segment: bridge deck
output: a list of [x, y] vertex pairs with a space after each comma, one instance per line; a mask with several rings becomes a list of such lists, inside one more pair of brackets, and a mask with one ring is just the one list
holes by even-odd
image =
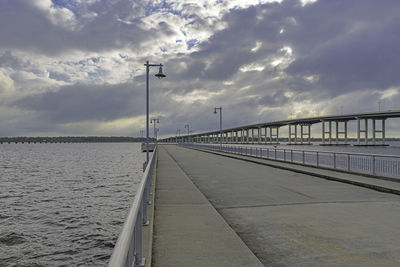
[[[166, 150], [160, 149], [157, 177], [155, 211], [155, 227], [153, 257], [154, 265], [173, 266], [201, 266], [201, 264], [178, 264], [181, 258], [201, 261], [220, 254], [220, 258], [226, 258], [236, 254], [239, 247], [247, 247], [239, 244], [235, 237], [228, 237], [236, 242], [229, 242], [220, 232], [226, 232], [232, 234], [219, 219], [210, 219], [208, 214], [220, 214], [264, 265], [279, 266], [398, 266], [400, 262], [400, 229], [398, 225], [400, 218], [400, 196], [383, 193], [353, 185], [330, 181], [312, 176], [175, 146], [162, 146]], [[241, 263], [233, 264], [218, 264], [214, 262], [202, 266], [249, 266]], [[212, 212], [208, 200], [218, 212]], [[202, 205], [208, 209], [207, 213], [202, 213]], [[207, 197], [208, 201], [202, 199], [203, 195]], [[208, 250], [204, 255], [203, 249]]]

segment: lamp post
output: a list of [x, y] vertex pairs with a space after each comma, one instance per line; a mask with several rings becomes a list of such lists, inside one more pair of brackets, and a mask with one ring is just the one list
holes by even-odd
[[154, 134], [155, 142], [157, 142], [157, 135], [156, 128], [156, 124], [159, 123], [159, 118], [151, 118], [150, 123], [154, 125]]
[[189, 136], [190, 132], [189, 128], [190, 128], [189, 124], [187, 124], [183, 127], [187, 128], [188, 140], [189, 144], [190, 142], [190, 137]]
[[214, 109], [214, 114], [217, 114], [217, 110], [219, 110], [220, 114], [220, 148], [222, 151], [222, 107], [217, 108], [216, 106]]
[[146, 67], [146, 167], [149, 161], [149, 75], [150, 67], [159, 67], [159, 71], [155, 76], [160, 79], [166, 77], [166, 76], [162, 71], [162, 64], [149, 64], [149, 61], [146, 61], [146, 64], [144, 64]]

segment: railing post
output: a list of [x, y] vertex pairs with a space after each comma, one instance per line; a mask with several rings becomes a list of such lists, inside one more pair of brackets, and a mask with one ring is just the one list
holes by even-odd
[[275, 155], [274, 156], [276, 161], [277, 157], [277, 151], [275, 147], [274, 152]]
[[286, 161], [286, 151], [287, 150], [283, 149], [284, 157], [284, 161]]
[[293, 162], [293, 150], [291, 148], [291, 162]]
[[375, 163], [376, 159], [374, 154], [372, 157], [372, 172], [374, 176], [376, 173]]
[[334, 163], [333, 161], [334, 169], [336, 169], [336, 153], [333, 153], [333, 159]]
[[351, 167], [351, 166], [350, 163], [351, 165], [350, 161], [351, 163], [350, 159], [350, 155], [348, 152], [347, 157], [347, 169], [350, 173]]
[[303, 149], [302, 154], [302, 164], [305, 164], [305, 153]]
[[316, 155], [316, 162], [318, 168], [319, 166], [319, 153], [317, 150]]

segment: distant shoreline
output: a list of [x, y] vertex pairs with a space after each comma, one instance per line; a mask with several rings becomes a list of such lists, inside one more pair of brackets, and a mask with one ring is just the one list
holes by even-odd
[[[133, 142], [144, 142], [146, 138], [140, 137], [118, 137], [108, 136], [110, 137], [104, 136], [61, 136], [59, 137], [0, 137], [0, 142], [3, 143], [110, 143]], [[153, 141], [153, 138], [150, 139]]]

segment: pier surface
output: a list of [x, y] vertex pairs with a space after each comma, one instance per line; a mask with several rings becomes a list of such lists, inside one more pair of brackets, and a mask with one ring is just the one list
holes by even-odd
[[351, 266], [400, 266], [400, 196], [376, 191], [362, 187], [286, 170], [172, 145], [160, 146], [158, 160], [155, 206], [153, 257], [153, 266]]

